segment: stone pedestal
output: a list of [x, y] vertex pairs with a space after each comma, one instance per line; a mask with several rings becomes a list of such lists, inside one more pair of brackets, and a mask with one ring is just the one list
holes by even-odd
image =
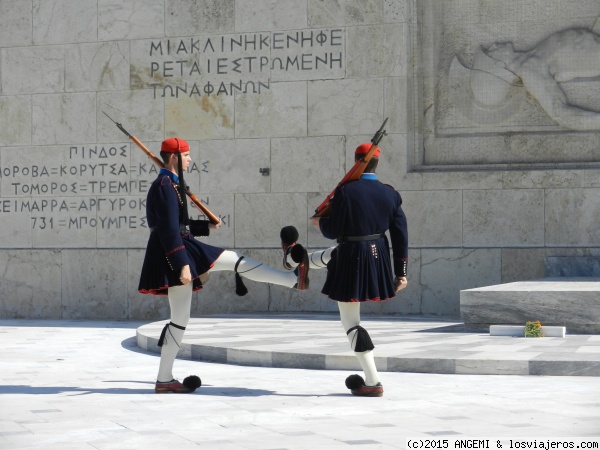
[[511, 325], [519, 325], [538, 320], [544, 325], [565, 326], [568, 333], [583, 334], [600, 334], [600, 278], [545, 278], [536, 280], [517, 282], [464, 290], [460, 291], [460, 313], [466, 329], [470, 331], [488, 331], [490, 325], [506, 324]]
[[[490, 336], [502, 336], [525, 337], [525, 325], [490, 325]], [[564, 338], [566, 334], [566, 327], [560, 326], [542, 326], [542, 337], [559, 337]]]

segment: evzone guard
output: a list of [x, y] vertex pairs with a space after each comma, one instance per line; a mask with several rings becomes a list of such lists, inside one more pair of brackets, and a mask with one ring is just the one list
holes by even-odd
[[[407, 286], [406, 274], [408, 246], [406, 219], [401, 208], [402, 200], [394, 189], [379, 182], [375, 175], [380, 149], [376, 146], [384, 133], [385, 122], [369, 144], [363, 144], [355, 150], [355, 165], [334, 191], [318, 209], [311, 221], [320, 228], [325, 237], [337, 240], [338, 245], [325, 250], [309, 253], [297, 242], [298, 232], [293, 226], [283, 227], [281, 234], [285, 272], [279, 271], [232, 251], [208, 245], [196, 240], [193, 236], [208, 236], [211, 229], [219, 229], [221, 220], [210, 212], [186, 187], [184, 173], [190, 163], [189, 144], [182, 139], [170, 138], [163, 141], [159, 160], [117, 122], [114, 123], [162, 168], [147, 195], [147, 220], [150, 232], [139, 285], [140, 293], [168, 296], [171, 314], [170, 321], [163, 329], [159, 341], [161, 356], [155, 389], [156, 393], [191, 393], [202, 384], [198, 376], [188, 376], [181, 384], [173, 375], [173, 366], [190, 317], [192, 292], [201, 289], [211, 271], [235, 271], [237, 295], [244, 295], [246, 291], [240, 276], [256, 281], [276, 284], [301, 290], [308, 289], [308, 269], [327, 268], [328, 272], [322, 292], [338, 302], [342, 324], [367, 379], [355, 374], [347, 378], [346, 385], [355, 396], [383, 396], [383, 390], [374, 362], [373, 345], [367, 331], [360, 324], [360, 303], [368, 301], [386, 301]], [[192, 220], [188, 216], [186, 194], [210, 220]], [[388, 240], [384, 233], [389, 230], [394, 257], [392, 274]]]
[[189, 145], [184, 139], [170, 138], [162, 142], [161, 148], [162, 168], [148, 191], [146, 208], [147, 220], [150, 231], [138, 289], [142, 294], [163, 295], [168, 296], [170, 308], [170, 321], [163, 329], [158, 344], [161, 348], [161, 356], [155, 389], [155, 393], [191, 393], [202, 384], [200, 378], [194, 375], [186, 377], [181, 384], [173, 375], [173, 366], [190, 318], [192, 293], [201, 289], [210, 272], [235, 271], [237, 293], [242, 296], [247, 292], [240, 277], [255, 281], [279, 285], [300, 290], [308, 289], [308, 255], [301, 245], [294, 245], [294, 271], [280, 271], [234, 252], [200, 242], [193, 236], [208, 236], [211, 229], [218, 229], [222, 222], [213, 215], [213, 220], [193, 220], [189, 218], [186, 197], [189, 193], [184, 180], [184, 174], [190, 163]]
[[[360, 304], [366, 302], [377, 302], [389, 300], [407, 286], [408, 239], [406, 218], [401, 206], [402, 202], [400, 194], [393, 188], [380, 182], [375, 174], [380, 151], [375, 138], [369, 143], [362, 144], [355, 149], [355, 160], [357, 165], [368, 156], [368, 160], [361, 174], [354, 174], [353, 179], [340, 184], [328, 198], [327, 208], [317, 209], [317, 214], [311, 218], [311, 222], [320, 229], [324, 237], [338, 241], [336, 246], [304, 255], [304, 249], [296, 244], [298, 232], [292, 225], [281, 229], [281, 236], [285, 268], [293, 269], [305, 264], [307, 258], [310, 269], [327, 268], [327, 277], [321, 293], [338, 302], [341, 322], [351, 347], [363, 370], [365, 378], [355, 374], [346, 378], [346, 386], [353, 395], [379, 397], [383, 395], [383, 389], [374, 360], [374, 346], [366, 329], [361, 326], [360, 315]], [[393, 263], [391, 259], [387, 231], [389, 231], [393, 253]], [[319, 213], [325, 209], [327, 214]]]

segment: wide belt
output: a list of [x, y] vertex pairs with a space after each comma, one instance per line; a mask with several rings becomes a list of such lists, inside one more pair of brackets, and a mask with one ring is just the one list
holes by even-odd
[[350, 241], [365, 241], [376, 240], [383, 237], [385, 233], [380, 233], [376, 234], [360, 236], [343, 236], [337, 239], [337, 243], [342, 243]]
[[[180, 234], [183, 236], [185, 236], [189, 234], [190, 233], [189, 226], [184, 225], [180, 225]], [[149, 228], [150, 233], [157, 231], [158, 227], [156, 226], [154, 226]]]

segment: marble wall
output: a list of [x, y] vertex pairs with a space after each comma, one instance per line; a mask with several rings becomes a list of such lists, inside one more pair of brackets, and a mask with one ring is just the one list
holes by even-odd
[[[544, 276], [545, 258], [599, 256], [600, 141], [594, 124], [600, 107], [600, 72], [563, 52], [567, 69], [586, 78], [563, 77], [545, 90], [520, 67], [502, 63], [498, 43], [511, 42], [513, 51], [527, 52], [564, 30], [574, 30], [592, 53], [600, 9], [599, 1], [519, 0], [492, 2], [485, 0], [80, 0], [0, 0], [0, 274], [0, 318], [103, 318], [148, 320], [168, 317], [166, 298], [140, 295], [136, 289], [148, 231], [145, 221], [145, 194], [157, 171], [149, 160], [103, 113], [110, 115], [156, 154], [164, 137], [178, 136], [190, 141], [193, 161], [185, 180], [212, 212], [223, 218], [224, 226], [204, 241], [234, 249], [276, 267], [280, 266], [279, 229], [293, 223], [310, 250], [331, 246], [306, 220], [351, 166], [354, 147], [368, 140], [388, 116], [379, 177], [401, 191], [410, 228], [409, 286], [395, 301], [366, 305], [364, 312], [459, 316], [459, 290]], [[325, 273], [313, 270], [310, 290], [302, 293], [248, 281], [249, 295], [236, 297], [233, 274], [215, 273], [203, 291], [195, 295], [194, 314], [260, 311], [295, 312], [336, 310], [336, 305], [319, 293]], [[559, 111], [548, 106], [549, 91], [563, 99]]]

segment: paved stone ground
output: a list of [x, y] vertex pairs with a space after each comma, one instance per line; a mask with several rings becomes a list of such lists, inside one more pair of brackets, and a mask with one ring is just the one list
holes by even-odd
[[[386, 372], [381, 374], [385, 389], [384, 398], [359, 398], [350, 396], [343, 383], [349, 371], [242, 366], [186, 360], [176, 360], [175, 371], [180, 378], [196, 373], [203, 379], [203, 386], [191, 395], [159, 395], [152, 393], [158, 365], [158, 354], [140, 349], [136, 344], [136, 332], [143, 324], [134, 322], [20, 321], [3, 319], [0, 323], [0, 449], [268, 449], [404, 449], [407, 437], [456, 440], [469, 437], [546, 439], [551, 437], [578, 438], [600, 442], [600, 377], [584, 376], [483, 375]], [[220, 321], [238, 321], [236, 317]], [[304, 336], [304, 345], [312, 339]]]

